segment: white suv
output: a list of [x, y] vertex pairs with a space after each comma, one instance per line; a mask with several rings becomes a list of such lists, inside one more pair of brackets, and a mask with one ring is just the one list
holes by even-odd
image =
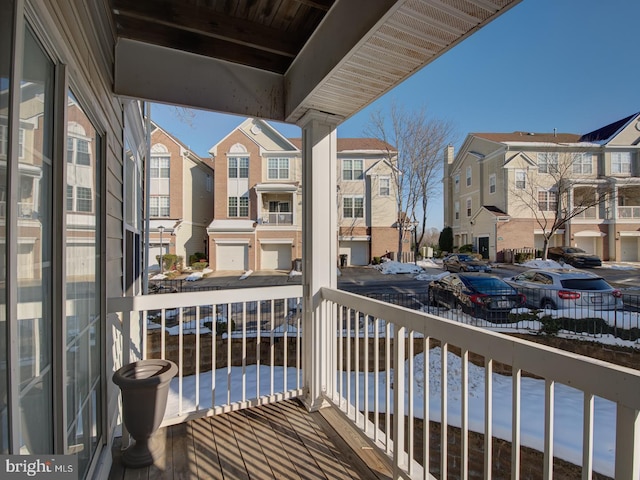
[[504, 280], [526, 296], [526, 303], [528, 307], [537, 308], [565, 309], [570, 308], [588, 308], [596, 310], [611, 310], [623, 308], [622, 293], [610, 285], [602, 278], [590, 272], [581, 272], [563, 269], [533, 269]]

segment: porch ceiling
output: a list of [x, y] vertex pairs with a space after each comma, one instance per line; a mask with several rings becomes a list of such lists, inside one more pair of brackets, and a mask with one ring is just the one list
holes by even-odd
[[115, 53], [115, 93], [154, 101], [296, 123], [308, 110], [315, 110], [346, 119], [483, 26], [522, 0], [286, 0], [242, 0], [235, 2], [219, 0], [111, 0], [111, 11], [117, 37]]

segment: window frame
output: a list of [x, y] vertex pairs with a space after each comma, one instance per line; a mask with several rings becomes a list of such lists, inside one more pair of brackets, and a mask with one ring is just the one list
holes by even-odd
[[229, 196], [227, 199], [227, 214], [228, 218], [249, 218], [249, 198], [246, 196]]
[[[363, 180], [364, 176], [364, 159], [342, 159], [342, 181], [359, 181]], [[360, 169], [355, 167], [356, 163], [359, 163]], [[355, 174], [359, 171], [358, 175]]]
[[[233, 178], [236, 179], [248, 179], [249, 175], [249, 156], [239, 156], [235, 155], [233, 156], [229, 156], [227, 160], [227, 174], [229, 179]], [[232, 162], [236, 164], [232, 166]]]
[[472, 209], [472, 198], [467, 198], [466, 201], [466, 214], [467, 218], [471, 217]]
[[472, 186], [472, 170], [471, 166], [468, 166], [466, 169], [466, 186], [468, 187]]
[[[379, 196], [383, 197], [387, 197], [390, 196], [391, 190], [391, 181], [390, 177], [380, 177], [379, 180]], [[383, 186], [383, 183], [387, 183], [386, 187]], [[384, 189], [386, 189], [386, 193], [384, 193]]]
[[[587, 175], [593, 175], [593, 153], [587, 152], [580, 153], [572, 153], [572, 171], [574, 174]], [[586, 166], [588, 166], [588, 171], [584, 171]], [[588, 161], [584, 160], [588, 157]]]
[[[558, 152], [538, 152], [537, 155], [538, 173], [558, 173], [558, 168], [559, 156]], [[555, 160], [553, 162], [549, 162], [550, 158]], [[555, 168], [549, 168], [554, 164]], [[544, 159], [544, 161], [541, 160]]]
[[[275, 157], [273, 158], [267, 158], [267, 179], [272, 180], [286, 180], [290, 178], [290, 158]], [[275, 162], [275, 167], [270, 165]]]
[[[555, 212], [558, 207], [558, 198], [557, 191], [553, 190], [549, 190], [539, 189], [538, 192], [537, 205], [538, 203], [538, 210], [544, 212]], [[541, 195], [544, 195], [545, 198], [541, 200]], [[548, 208], [552, 206], [555, 208]], [[550, 198], [553, 196], [555, 198]]]
[[[343, 218], [358, 219], [364, 218], [364, 196], [360, 195], [347, 195], [343, 197], [342, 208]], [[360, 203], [361, 205], [357, 207], [356, 202]], [[348, 202], [351, 205], [347, 205]]]
[[[514, 180], [515, 188], [521, 190], [526, 189], [527, 179], [527, 174], [526, 170], [519, 169], [514, 171]], [[522, 179], [519, 180], [517, 176], [522, 175]]]
[[458, 173], [454, 175], [454, 191], [455, 193], [459, 193], [460, 189], [460, 174]]
[[495, 194], [497, 189], [496, 186], [497, 177], [496, 174], [490, 174], [489, 177], [489, 194]]
[[[622, 175], [631, 173], [631, 165], [632, 157], [631, 152], [621, 152], [611, 152], [611, 175]], [[619, 167], [619, 171], [614, 171], [614, 165], [617, 165]], [[618, 159], [614, 158], [618, 156]]]

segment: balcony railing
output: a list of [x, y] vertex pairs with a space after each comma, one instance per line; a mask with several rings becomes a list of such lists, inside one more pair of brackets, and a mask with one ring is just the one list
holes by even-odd
[[618, 206], [617, 209], [619, 219], [640, 219], [640, 206]]
[[[152, 295], [144, 297], [110, 299], [108, 310], [122, 314], [124, 339], [131, 335], [128, 326], [142, 322], [143, 355], [173, 359], [179, 366], [179, 376], [174, 380], [164, 425], [303, 395], [302, 364], [313, 368], [303, 373], [310, 385], [321, 385], [321, 394], [394, 462], [394, 478], [431, 478], [429, 472], [443, 479], [450, 475], [465, 479], [470, 471], [484, 471], [484, 477], [506, 476], [500, 451], [508, 451], [511, 478], [520, 478], [521, 453], [527, 446], [540, 452], [544, 479], [553, 477], [554, 457], [561, 457], [582, 471], [585, 479], [594, 471], [615, 478], [639, 478], [640, 460], [636, 453], [640, 447], [640, 372], [565, 352], [416, 311], [333, 289], [322, 288], [314, 322], [307, 324], [311, 330], [303, 333], [300, 303], [301, 286]], [[300, 350], [310, 334], [312, 349]], [[504, 448], [494, 447], [499, 438], [503, 443]], [[439, 427], [444, 418], [448, 428]]]
[[293, 213], [289, 212], [290, 213], [284, 212], [280, 213], [270, 212], [262, 216], [262, 225], [293, 225]]
[[[300, 350], [301, 340], [301, 285], [292, 286], [181, 293], [171, 293], [110, 300], [110, 311], [123, 313], [123, 326], [142, 324], [142, 358], [164, 358], [175, 362], [180, 369], [173, 381], [163, 425], [167, 426], [196, 418], [300, 396], [302, 377]], [[128, 338], [127, 333], [123, 327], [123, 339]], [[129, 346], [125, 344], [123, 350], [128, 351]]]
[[[426, 471], [446, 479], [449, 473], [458, 478], [467, 478], [468, 470], [484, 471], [484, 479], [495, 475], [493, 437], [510, 441], [511, 478], [520, 478], [521, 447], [528, 446], [543, 453], [543, 478], [553, 477], [554, 454], [582, 468], [584, 479], [593, 471], [617, 478], [638, 478], [640, 466], [636, 453], [640, 436], [640, 372], [564, 352], [341, 291], [322, 289], [327, 317], [320, 320], [332, 342], [334, 375], [328, 377], [327, 396], [373, 443], [391, 457], [402, 478], [429, 478]], [[472, 434], [484, 442], [483, 461], [471, 467], [470, 444]], [[437, 423], [446, 418], [449, 428], [441, 428], [435, 441], [428, 423], [429, 418]], [[448, 447], [457, 444], [457, 457], [452, 462]], [[499, 365], [505, 375], [498, 375], [493, 369]], [[582, 445], [577, 452], [567, 445]], [[417, 439], [417, 426], [421, 424], [421, 434]], [[602, 425], [610, 425], [607, 433]]]
[[579, 219], [593, 219], [597, 218], [597, 211], [596, 207], [590, 207], [576, 215], [575, 216], [574, 218]]
[[[34, 217], [34, 206], [33, 202], [18, 202], [16, 211], [19, 218], [24, 219], [28, 219]], [[1, 200], [0, 205], [0, 218], [6, 218], [6, 202]]]

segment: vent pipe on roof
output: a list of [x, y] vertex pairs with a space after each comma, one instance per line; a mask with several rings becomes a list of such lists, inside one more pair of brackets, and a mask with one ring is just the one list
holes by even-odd
[[554, 137], [557, 137], [557, 128], [554, 128], [553, 131], [554, 133]]

